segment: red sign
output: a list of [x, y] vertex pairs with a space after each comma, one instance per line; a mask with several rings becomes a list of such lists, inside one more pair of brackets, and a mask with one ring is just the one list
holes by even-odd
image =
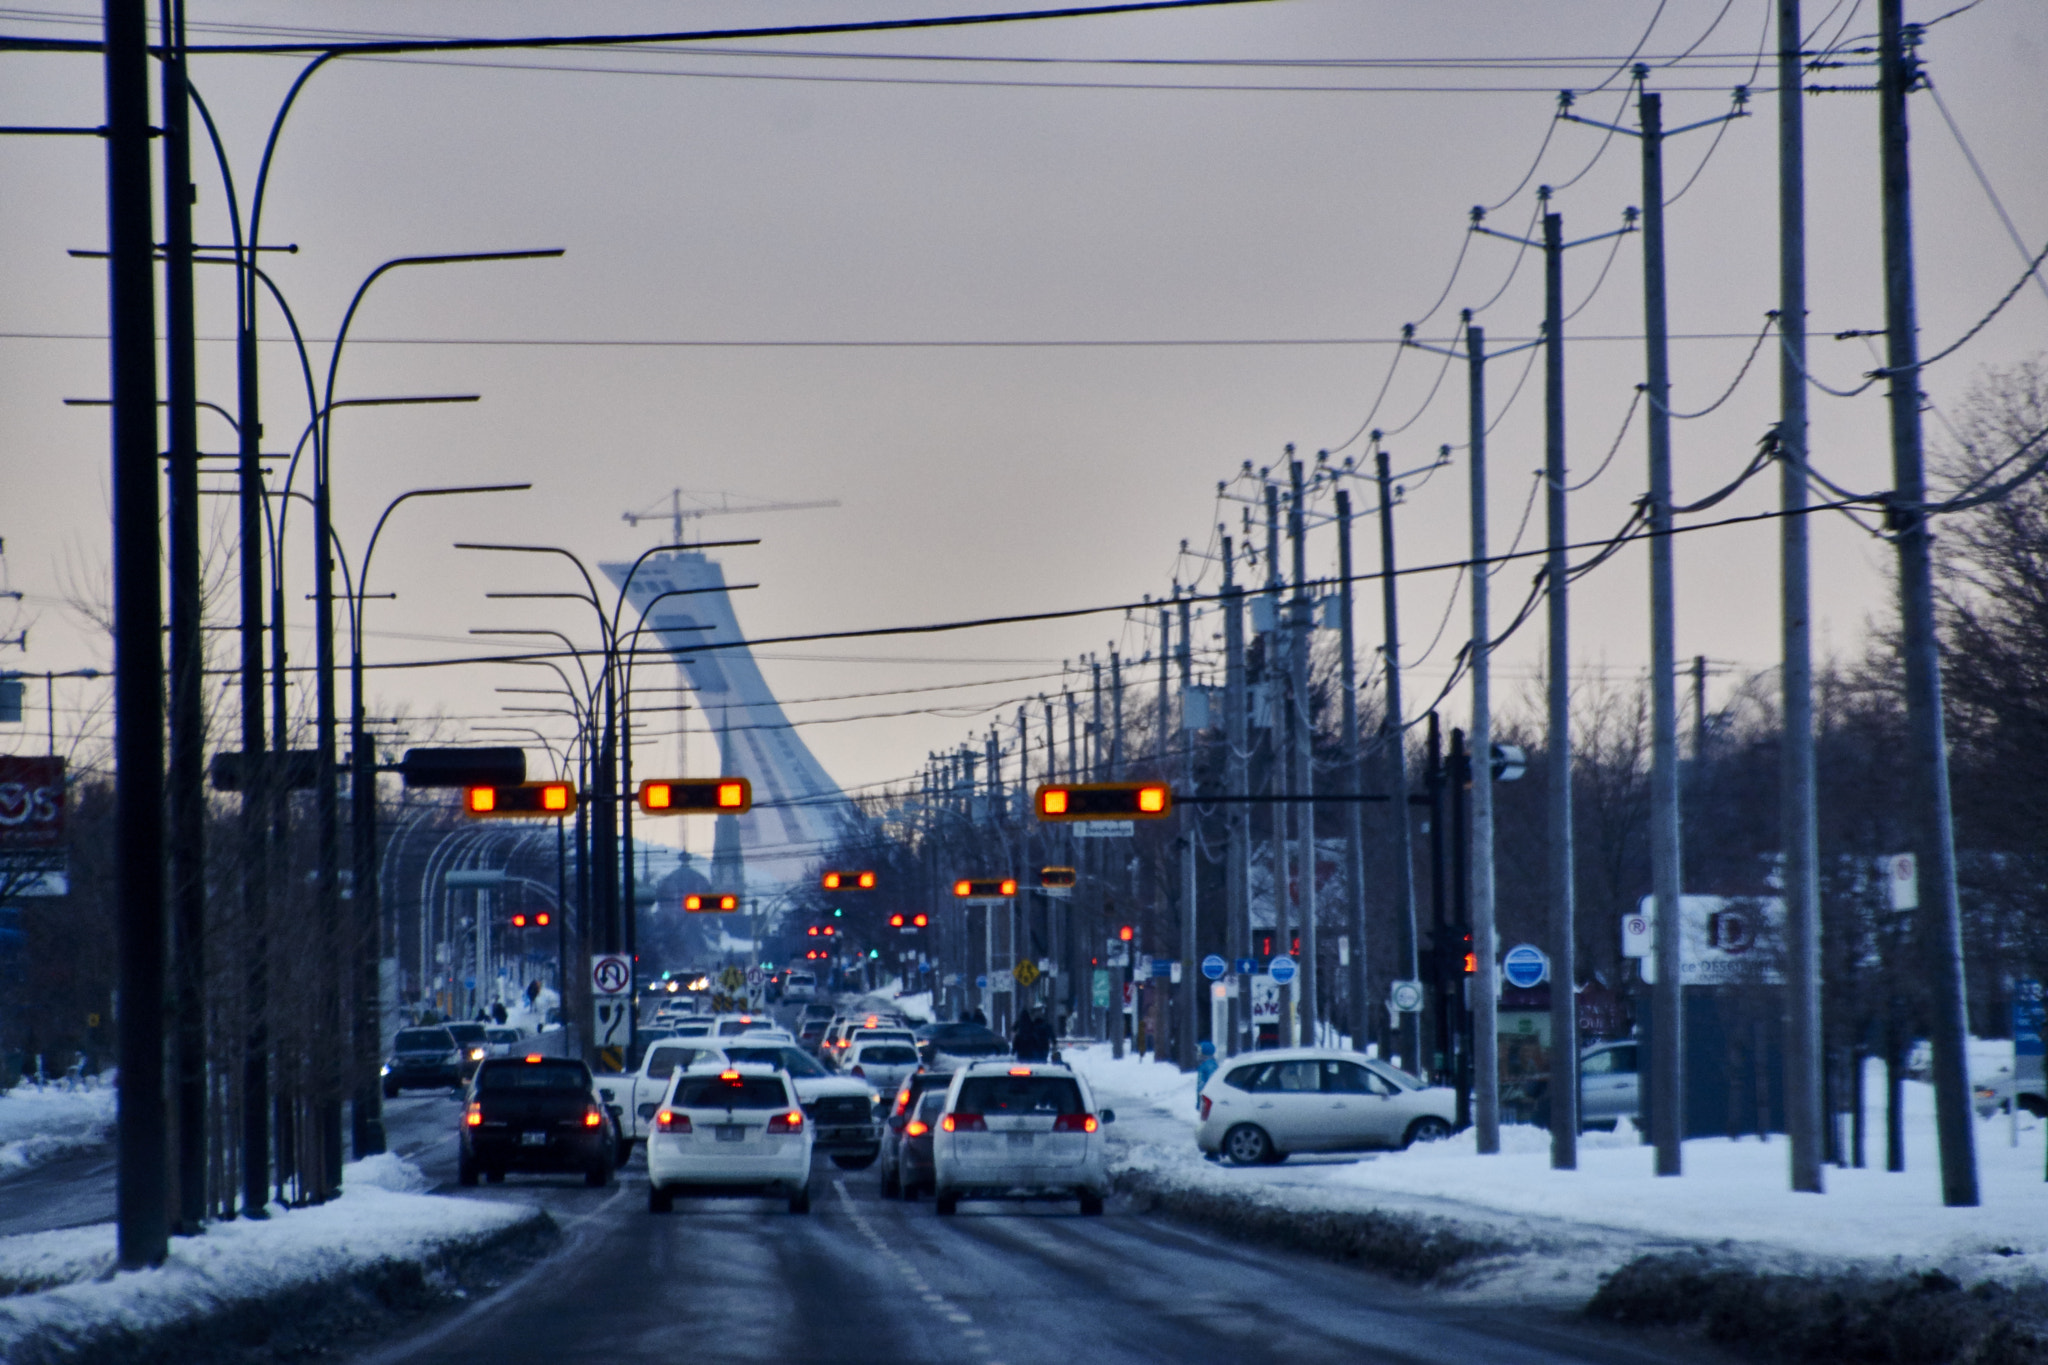
[[0, 850], [52, 849], [63, 846], [65, 798], [64, 759], [54, 757], [0, 756]]

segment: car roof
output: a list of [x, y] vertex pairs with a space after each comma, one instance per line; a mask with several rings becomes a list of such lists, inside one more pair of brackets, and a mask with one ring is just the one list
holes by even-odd
[[1073, 1069], [1061, 1063], [1041, 1062], [1036, 1063], [1020, 1062], [1008, 1059], [997, 1059], [988, 1061], [972, 1062], [957, 1074], [966, 1075], [1010, 1074], [1027, 1071], [1033, 1075], [1075, 1076]]
[[694, 1074], [728, 1071], [736, 1071], [743, 1075], [786, 1075], [782, 1068], [765, 1062], [733, 1062], [705, 1059], [698, 1061], [687, 1069], [687, 1073]]

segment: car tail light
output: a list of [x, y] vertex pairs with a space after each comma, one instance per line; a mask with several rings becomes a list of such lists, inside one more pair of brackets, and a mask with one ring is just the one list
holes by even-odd
[[768, 1122], [767, 1132], [771, 1134], [792, 1134], [802, 1132], [804, 1116], [800, 1110], [792, 1110], [785, 1113], [773, 1116]]
[[1212, 1107], [1212, 1100], [1205, 1095], [1199, 1098], [1199, 1116], [1204, 1122], [1209, 1118]]
[[680, 1114], [668, 1109], [661, 1109], [656, 1116], [657, 1128], [661, 1131], [671, 1133], [692, 1133], [691, 1119], [685, 1114]]
[[1094, 1133], [1098, 1127], [1098, 1122], [1094, 1114], [1080, 1113], [1058, 1114], [1053, 1127], [1053, 1132], [1067, 1132]]
[[897, 1093], [894, 1113], [899, 1116], [907, 1112], [911, 1093], [907, 1084]]
[[583, 1120], [584, 1126], [592, 1128], [600, 1126], [603, 1120], [603, 1115], [599, 1109], [592, 1107], [586, 1111]]
[[468, 1104], [465, 1111], [465, 1123], [469, 1126], [480, 1126], [483, 1120], [480, 1103], [472, 1101]]
[[910, 1137], [920, 1137], [930, 1133], [930, 1126], [921, 1120], [912, 1120], [905, 1126], [904, 1133]]
[[988, 1132], [984, 1116], [978, 1113], [959, 1112], [944, 1115], [941, 1124], [943, 1130], [949, 1132]]

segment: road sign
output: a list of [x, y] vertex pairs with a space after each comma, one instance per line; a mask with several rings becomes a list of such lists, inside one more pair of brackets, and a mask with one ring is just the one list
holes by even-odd
[[1234, 968], [1237, 975], [1248, 976], [1255, 974], [1257, 970], [1256, 960], [1249, 957], [1241, 957], [1235, 960]]
[[1491, 773], [1493, 780], [1504, 782], [1519, 780], [1525, 774], [1527, 761], [1525, 750], [1519, 746], [1496, 743], [1491, 748]]
[[1549, 964], [1547, 956], [1540, 948], [1524, 943], [1509, 949], [1502, 960], [1502, 973], [1507, 984], [1522, 989], [1533, 988], [1549, 978]]
[[618, 996], [629, 993], [631, 981], [631, 968], [629, 958], [622, 954], [607, 954], [592, 954], [592, 982], [595, 993], [602, 996]]
[[741, 989], [746, 983], [746, 973], [736, 965], [729, 965], [720, 972], [718, 979], [719, 983], [726, 991], [731, 992]]
[[1886, 882], [1890, 909], [1896, 913], [1917, 909], [1919, 902], [1917, 868], [1917, 861], [1913, 852], [1884, 856], [1878, 860]]
[[746, 984], [751, 987], [758, 987], [765, 979], [765, 974], [762, 968], [758, 966], [748, 967], [746, 974]]
[[1032, 959], [1025, 959], [1018, 962], [1011, 973], [1020, 986], [1029, 987], [1036, 983], [1041, 973], [1037, 965]]
[[1412, 980], [1400, 980], [1390, 983], [1389, 992], [1389, 1000], [1394, 1010], [1403, 1013], [1419, 1013], [1423, 1005], [1423, 991], [1421, 982]]
[[1125, 821], [1080, 821], [1072, 824], [1070, 831], [1075, 838], [1134, 838], [1133, 823]]
[[1098, 967], [1093, 973], [1091, 997], [1095, 1008], [1107, 1008], [1110, 1001], [1110, 971]]
[[1161, 958], [1154, 958], [1151, 962], [1151, 976], [1155, 979], [1173, 979], [1177, 977], [1179, 964], [1173, 960]]
[[1644, 912], [1622, 916], [1622, 957], [1646, 959], [1652, 954], [1654, 942], [1651, 917]]
[[986, 990], [989, 985], [989, 976], [985, 973], [977, 974], [975, 981], [975, 987], [980, 990]]
[[1273, 958], [1268, 967], [1268, 973], [1276, 984], [1285, 985], [1293, 981], [1297, 975], [1298, 967], [1294, 959], [1287, 955], [1280, 955]]
[[1227, 974], [1229, 964], [1219, 955], [1211, 953], [1202, 959], [1201, 966], [1202, 975], [1210, 981], [1219, 981]]

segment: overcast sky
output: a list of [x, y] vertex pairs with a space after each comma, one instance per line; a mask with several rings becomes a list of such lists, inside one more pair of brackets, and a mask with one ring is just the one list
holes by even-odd
[[[419, 485], [530, 479], [534, 492], [416, 504], [397, 512], [374, 564], [368, 654], [377, 662], [481, 652], [472, 627], [543, 624], [588, 634], [573, 604], [486, 601], [486, 590], [567, 588], [566, 565], [453, 550], [458, 539], [553, 543], [595, 560], [631, 556], [667, 530], [620, 514], [666, 507], [671, 487], [838, 507], [698, 521], [694, 533], [764, 543], [722, 553], [742, 623], [756, 637], [1126, 602], [1217, 571], [1176, 555], [1239, 517], [1215, 492], [1246, 461], [1280, 467], [1284, 445], [1359, 455], [1361, 427], [1382, 427], [1398, 470], [1466, 440], [1463, 373], [1389, 345], [1406, 322], [1447, 343], [1463, 306], [1478, 309], [1495, 348], [1532, 335], [1542, 307], [1539, 261], [1465, 229], [1476, 203], [1504, 233], [1529, 229], [1537, 184], [1554, 183], [1569, 238], [1607, 232], [1641, 196], [1635, 141], [1552, 120], [1558, 88], [1581, 90], [1579, 113], [1634, 124], [1621, 65], [1639, 43], [1671, 126], [1715, 117], [1746, 83], [1755, 117], [1671, 141], [1670, 192], [1713, 155], [1669, 213], [1675, 408], [1704, 408], [1733, 381], [1776, 298], [1775, 129], [1769, 0], [1281, 0], [1247, 7], [946, 31], [636, 50], [339, 61], [311, 78], [279, 142], [262, 235], [299, 251], [266, 260], [308, 335], [325, 342], [362, 275], [394, 255], [562, 246], [564, 259], [398, 271], [378, 284], [355, 324], [338, 395], [479, 393], [475, 406], [349, 411], [334, 423], [336, 524], [354, 555], [388, 499]], [[64, 253], [104, 242], [102, 148], [88, 139], [0, 139], [0, 530], [30, 649], [0, 651], [0, 667], [104, 666], [107, 643], [65, 599], [101, 591], [108, 551], [106, 416], [59, 403], [106, 392], [104, 267]], [[1137, 657], [1150, 630], [1113, 615], [943, 636], [764, 649], [767, 676], [787, 700], [983, 682], [962, 690], [792, 705], [799, 721], [944, 707], [938, 712], [803, 726], [822, 762], [849, 789], [900, 778], [1112, 640]], [[1929, 31], [1927, 68], [2029, 251], [2048, 241], [2048, 5], [1984, 0]], [[193, 41], [237, 41], [259, 25], [415, 35], [597, 33], [970, 11], [935, 0], [748, 0], [744, 3], [192, 3]], [[1931, 98], [1912, 102], [1920, 293], [1925, 349], [1948, 345], [2019, 279], [2024, 260]], [[1881, 327], [1875, 99], [1845, 92], [1807, 101], [1812, 328], [1825, 333]], [[1611, 449], [1642, 371], [1640, 239], [1573, 250], [1566, 270], [1570, 467], [1583, 480]], [[1775, 661], [1776, 528], [1769, 522], [1681, 538], [1678, 650], [1745, 672]], [[1888, 605], [1889, 550], [1839, 516], [1815, 522], [1819, 648], [1852, 655]], [[1575, 589], [1576, 652], [1589, 680], [1638, 678], [1647, 654], [1644, 551], [1637, 545]], [[1726, 404], [1675, 435], [1681, 501], [1733, 478], [1776, 413], [1776, 365], [1767, 349]], [[246, 197], [273, 111], [304, 59], [210, 55], [193, 63]], [[0, 124], [99, 122], [97, 58], [0, 54]], [[380, 674], [371, 709], [489, 722], [531, 670], [480, 667]], [[1853, 400], [1814, 396], [1814, 462], [1845, 486], [1888, 484], [1881, 388]], [[2032, 287], [1925, 384], [1938, 413], [1954, 409], [1978, 375], [2048, 343], [2048, 298]], [[1506, 410], [1492, 439], [1494, 547], [1512, 540], [1542, 455], [1540, 373]], [[1466, 467], [1461, 459], [1411, 488], [1396, 520], [1403, 563], [1454, 560], [1466, 552]], [[1604, 474], [1570, 499], [1575, 536], [1612, 532], [1646, 485], [1640, 413]], [[265, 346], [266, 451], [290, 449], [308, 410], [291, 348]], [[1455, 575], [1403, 583], [1411, 661], [1439, 630]], [[1815, 40], [1866, 48], [1875, 4], [1806, 2]], [[90, 36], [90, 9], [0, 11], [0, 33]], [[1521, 706], [1543, 642], [1533, 626], [1502, 649], [1497, 696]], [[1869, 342], [1815, 340], [1814, 371], [1840, 388], [1875, 364]], [[1464, 598], [1434, 651], [1414, 664], [1409, 697], [1433, 697], [1466, 630]], [[200, 240], [227, 241], [222, 182], [210, 156], [196, 160]], [[294, 658], [309, 662], [305, 519], [292, 531]], [[227, 272], [201, 270], [201, 333], [231, 332]], [[231, 352], [217, 341], [202, 349], [201, 396], [233, 409]], [[75, 683], [59, 697], [61, 731], [105, 693]], [[1767, 512], [1775, 475], [1715, 510]], [[1505, 568], [1495, 590], [1504, 617], [1534, 565]], [[1518, 356], [1492, 371], [1496, 413], [1524, 371]], [[40, 704], [5, 749], [40, 749]], [[1334, 566], [1333, 533], [1317, 531], [1311, 570]], [[226, 424], [205, 418], [205, 448], [233, 449]], [[1380, 632], [1374, 591], [1361, 599], [1360, 634]], [[660, 739], [641, 770], [673, 766], [673, 739]], [[989, 346], [990, 342], [1300, 343]], [[1955, 6], [1909, 0], [1908, 17], [1927, 21]], [[1865, 84], [1858, 66], [1819, 79]]]

